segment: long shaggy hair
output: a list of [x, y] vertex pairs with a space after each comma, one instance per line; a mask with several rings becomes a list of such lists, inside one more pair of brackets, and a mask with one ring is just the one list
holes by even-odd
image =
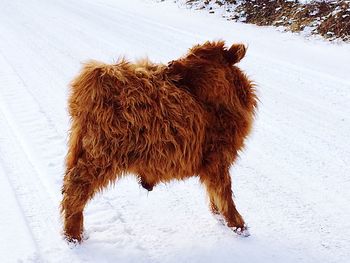
[[174, 179], [180, 180], [193, 176], [198, 176], [208, 192], [212, 212], [223, 215], [228, 225], [240, 233], [245, 229], [244, 221], [236, 209], [232, 197], [231, 183], [229, 168], [235, 161], [251, 128], [257, 101], [253, 84], [235, 64], [245, 56], [246, 48], [241, 44], [235, 44], [227, 48], [222, 40], [194, 46], [183, 58], [172, 61], [167, 65], [153, 63], [147, 60], [132, 63], [123, 59], [111, 66], [94, 60], [86, 63], [80, 73], [72, 82], [69, 103], [69, 112], [72, 120], [64, 181], [62, 190], [63, 198], [61, 205], [64, 222], [64, 234], [69, 241], [81, 241], [83, 228], [83, 210], [87, 202], [99, 191], [125, 174], [130, 173], [138, 177], [141, 185], [150, 192], [156, 184]]

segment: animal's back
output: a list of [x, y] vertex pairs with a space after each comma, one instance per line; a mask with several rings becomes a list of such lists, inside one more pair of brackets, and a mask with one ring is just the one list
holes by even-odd
[[[200, 166], [205, 130], [204, 111], [198, 102], [185, 90], [178, 88], [165, 78], [162, 72], [165, 66], [159, 66], [147, 63], [131, 64], [123, 62], [113, 65], [107, 65], [95, 62], [85, 65], [82, 73], [72, 84], [73, 92], [70, 101], [70, 111], [74, 123], [77, 108], [82, 108], [84, 113], [78, 116], [85, 116], [81, 124], [85, 131], [83, 139], [84, 148], [96, 158], [109, 158], [113, 155], [114, 161], [124, 170], [155, 177], [154, 181], [165, 181], [175, 178], [180, 179], [195, 174]], [[91, 79], [91, 83], [81, 79]], [[83, 75], [90, 74], [90, 78]], [[95, 140], [97, 135], [100, 140]], [[108, 159], [103, 161], [108, 163]]]

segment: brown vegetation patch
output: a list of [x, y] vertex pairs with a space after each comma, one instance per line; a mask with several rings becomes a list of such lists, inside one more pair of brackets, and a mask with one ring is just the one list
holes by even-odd
[[305, 4], [301, 3], [297, 0], [293, 1], [283, 0], [252, 0], [254, 1], [238, 0], [190, 0], [185, 3], [195, 8], [204, 9], [208, 9], [210, 13], [214, 13], [218, 8], [225, 11], [224, 17], [228, 19], [265, 26], [267, 25], [282, 26], [287, 30], [294, 32], [304, 31], [311, 34], [318, 34], [330, 40], [339, 39], [346, 41], [350, 41], [350, 0], [330, 1], [315, 1]]
[[273, 1], [263, 0], [258, 0], [254, 1], [247, 1], [238, 7], [246, 12], [246, 22], [261, 25], [266, 25], [283, 26], [294, 32], [302, 31], [309, 26], [314, 34], [319, 34], [329, 39], [340, 38], [346, 41], [349, 40], [350, 30], [350, 10], [349, 1], [321, 2], [313, 2], [309, 4], [302, 4], [295, 2], [277, 0]]

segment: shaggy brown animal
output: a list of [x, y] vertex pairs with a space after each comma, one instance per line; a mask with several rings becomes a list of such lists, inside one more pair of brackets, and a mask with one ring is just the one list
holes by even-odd
[[63, 187], [62, 213], [64, 220], [64, 232], [67, 239], [81, 241], [83, 228], [83, 210], [88, 200], [109, 184], [127, 173], [135, 174], [144, 188], [151, 190], [156, 184], [174, 179], [180, 180], [193, 176], [199, 176], [200, 180], [205, 186], [210, 199], [210, 205], [213, 212], [224, 216], [229, 226], [242, 231], [245, 227], [244, 221], [236, 209], [232, 196], [229, 168], [237, 158], [238, 151], [243, 147], [244, 141], [251, 128], [257, 101], [253, 84], [241, 70], [234, 65], [244, 57], [246, 50], [243, 44], [235, 44], [227, 49], [223, 41], [217, 41], [194, 46], [187, 55], [166, 65], [154, 64], [147, 60], [134, 63], [122, 60], [115, 64], [109, 65], [94, 61], [88, 62], [77, 77], [73, 80], [69, 104], [69, 111], [72, 121]]

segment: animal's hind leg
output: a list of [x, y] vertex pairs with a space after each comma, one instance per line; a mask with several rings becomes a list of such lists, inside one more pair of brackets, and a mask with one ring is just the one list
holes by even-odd
[[68, 241], [76, 241], [80, 242], [82, 238], [83, 228], [83, 211], [86, 204], [93, 196], [96, 192], [108, 184], [108, 180], [113, 176], [109, 175], [112, 169], [108, 168], [103, 169], [93, 165], [90, 161], [82, 157], [77, 161], [76, 165], [67, 169], [64, 179], [64, 183], [62, 189], [63, 199], [61, 203], [61, 210], [64, 222], [64, 233]]
[[200, 173], [200, 178], [202, 182], [205, 186], [210, 199], [210, 203], [211, 209], [214, 213], [218, 213], [222, 214], [226, 221], [228, 226], [233, 228], [240, 229], [239, 231], [243, 231], [245, 229], [245, 225], [244, 221], [242, 217], [237, 210], [235, 206], [234, 202], [232, 198], [231, 179], [229, 174], [228, 167], [221, 165], [216, 165], [214, 166], [208, 166], [205, 170]]

